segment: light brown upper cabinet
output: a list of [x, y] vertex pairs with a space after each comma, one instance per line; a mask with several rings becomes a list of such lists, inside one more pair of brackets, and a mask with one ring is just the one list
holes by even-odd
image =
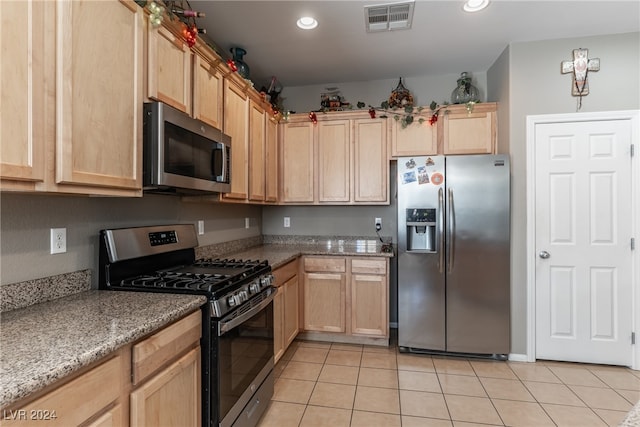
[[[391, 154], [393, 157], [428, 155], [433, 155], [437, 154], [437, 126], [429, 124], [429, 120], [432, 112], [428, 109], [417, 113], [414, 118], [414, 122], [403, 128], [400, 120], [390, 119], [391, 135]], [[422, 118], [422, 123], [419, 122]]]
[[387, 129], [387, 119], [371, 119], [368, 113], [357, 111], [321, 114], [317, 114], [318, 122], [314, 125], [306, 115], [292, 115], [287, 122], [281, 124], [281, 195], [280, 202], [295, 204], [332, 204], [336, 205], [367, 204], [389, 204]]
[[185, 40], [176, 31], [172, 31], [167, 27], [162, 26], [155, 28], [148, 24], [147, 39], [147, 98], [163, 102], [179, 110], [191, 115], [191, 105], [192, 61], [193, 55]]
[[224, 132], [231, 137], [231, 191], [222, 196], [226, 199], [239, 199], [244, 200], [248, 198], [248, 147], [249, 137], [248, 133], [249, 113], [249, 102], [248, 97], [244, 89], [244, 81], [235, 75], [230, 75], [224, 82]]
[[318, 121], [317, 128], [317, 157], [318, 169], [317, 173], [318, 185], [318, 202], [349, 202], [351, 198], [350, 192], [351, 186], [351, 163], [350, 143], [351, 139], [350, 132], [351, 128], [349, 120]]
[[45, 175], [45, 116], [46, 112], [45, 73], [45, 5], [41, 2], [30, 3], [29, 7], [20, 2], [4, 2], [0, 3], [0, 14], [2, 21], [0, 28], [0, 44], [3, 58], [0, 62], [0, 146], [0, 175], [2, 189], [11, 189], [34, 190], [36, 183], [43, 183]]
[[284, 123], [281, 128], [280, 161], [279, 173], [280, 177], [280, 202], [287, 203], [312, 203], [314, 199], [314, 179], [315, 175], [314, 164], [314, 137], [315, 129], [313, 124], [309, 120]]
[[[86, 0], [69, 2], [36, 2], [25, 4], [2, 3], [2, 49], [13, 53], [16, 61], [2, 61], [2, 188], [65, 193], [135, 196], [142, 195], [142, 89], [144, 12], [134, 1], [95, 2]], [[25, 25], [15, 30], [24, 37], [4, 33], [12, 30], [14, 23]], [[16, 74], [16, 80], [5, 78]], [[17, 87], [8, 87], [9, 81]], [[28, 26], [25, 19], [33, 21]], [[10, 138], [13, 144], [5, 143]]]
[[487, 154], [496, 153], [497, 146], [496, 125], [497, 103], [477, 103], [469, 112], [464, 104], [449, 106], [442, 110], [438, 120], [438, 144], [443, 155], [459, 154]]
[[353, 120], [354, 133], [353, 140], [353, 167], [354, 189], [352, 200], [356, 203], [389, 204], [389, 185], [388, 178], [389, 166], [387, 144], [387, 121], [383, 119], [377, 119], [366, 118]]
[[[427, 108], [414, 114], [414, 122], [403, 128], [400, 121], [390, 118], [391, 125], [391, 156], [395, 158], [406, 156], [431, 155], [480, 154], [495, 154], [497, 149], [497, 134], [496, 129], [497, 103], [478, 103], [469, 111], [465, 104], [451, 105], [444, 107], [440, 110], [437, 122], [432, 125], [428, 123], [433, 111]], [[418, 121], [423, 118], [422, 124]]]
[[266, 156], [265, 111], [259, 104], [250, 98], [249, 103], [249, 167], [248, 171], [249, 185], [249, 192], [248, 199], [254, 201], [265, 201], [266, 187], [265, 188]]
[[266, 146], [265, 165], [266, 169], [265, 176], [265, 201], [270, 202], [277, 202], [278, 198], [278, 169], [279, 165], [278, 158], [278, 121], [273, 117], [268, 117], [265, 124], [266, 140]]
[[56, 154], [56, 183], [83, 184], [136, 190], [141, 188], [142, 98], [141, 84], [142, 78], [143, 11], [135, 2], [98, 2], [89, 1], [56, 2], [59, 25], [56, 29], [56, 37], [60, 42], [61, 49], [57, 53]]
[[194, 49], [193, 62], [193, 92], [192, 96], [193, 106], [193, 117], [202, 121], [218, 129], [223, 129], [223, 95], [224, 87], [223, 73], [220, 67], [220, 59], [216, 58], [198, 44]]

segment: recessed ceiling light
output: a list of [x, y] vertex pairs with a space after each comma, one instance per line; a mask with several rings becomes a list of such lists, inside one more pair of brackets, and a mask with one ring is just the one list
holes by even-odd
[[301, 17], [297, 22], [297, 26], [302, 29], [309, 30], [316, 28], [318, 26], [318, 22], [312, 17]]
[[481, 10], [487, 7], [489, 3], [489, 0], [467, 0], [463, 6], [463, 10], [469, 12], [476, 12]]

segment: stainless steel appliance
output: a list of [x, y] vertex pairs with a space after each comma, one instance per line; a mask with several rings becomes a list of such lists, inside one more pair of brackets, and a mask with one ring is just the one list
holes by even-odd
[[202, 425], [206, 427], [251, 427], [255, 425], [266, 408], [273, 393], [274, 383], [273, 373], [274, 359], [273, 300], [275, 293], [272, 282], [271, 268], [266, 261], [255, 261], [228, 259], [195, 259], [195, 248], [198, 243], [194, 226], [190, 224], [171, 225], [102, 230], [100, 234], [99, 285], [101, 289], [128, 291], [200, 294], [208, 297], [208, 303], [203, 308], [203, 324], [201, 344], [202, 362]]
[[150, 192], [177, 193], [230, 192], [231, 138], [220, 131], [170, 106], [160, 102], [144, 103], [143, 180], [144, 190]]
[[458, 353], [481, 355], [503, 359], [510, 351], [510, 168], [508, 155], [466, 155], [401, 158], [397, 159], [398, 177], [398, 342], [400, 351]]

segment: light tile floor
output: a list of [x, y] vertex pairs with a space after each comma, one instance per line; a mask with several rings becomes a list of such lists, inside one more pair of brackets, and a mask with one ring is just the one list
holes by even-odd
[[505, 362], [399, 353], [395, 345], [388, 348], [303, 341], [294, 341], [276, 367], [275, 393], [267, 411], [259, 423], [259, 427], [375, 427], [514, 426], [617, 426], [640, 397], [640, 372], [620, 367], [540, 361], [535, 363]]

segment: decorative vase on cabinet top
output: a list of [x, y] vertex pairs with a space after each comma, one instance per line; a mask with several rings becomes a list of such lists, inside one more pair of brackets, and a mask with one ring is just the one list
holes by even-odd
[[470, 102], [479, 102], [478, 90], [475, 86], [471, 84], [471, 78], [467, 72], [463, 72], [460, 77], [457, 81], [457, 86], [453, 91], [451, 95], [451, 102], [454, 104], [462, 104]]
[[236, 63], [237, 71], [243, 78], [248, 79], [250, 70], [248, 65], [243, 60], [243, 56], [247, 53], [246, 50], [239, 47], [234, 47], [229, 50], [233, 56], [233, 61]]

